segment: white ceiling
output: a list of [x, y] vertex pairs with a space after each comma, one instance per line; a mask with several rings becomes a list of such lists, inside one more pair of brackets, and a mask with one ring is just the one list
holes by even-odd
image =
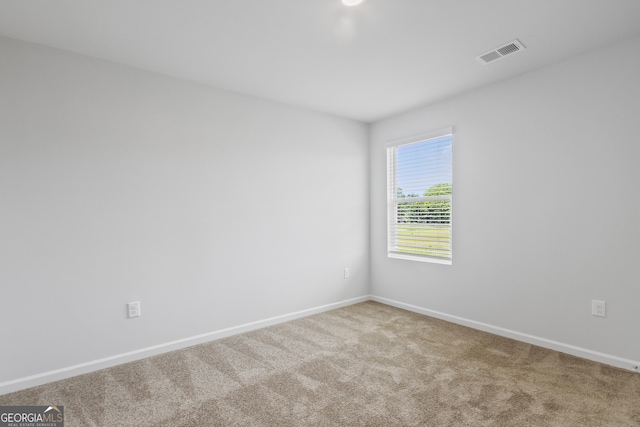
[[[367, 0], [359, 6], [349, 8], [334, 0], [1, 0], [0, 5], [0, 35], [42, 44], [210, 85], [367, 122], [371, 122], [484, 85], [489, 84], [640, 33], [640, 0]], [[487, 65], [479, 64], [474, 56], [519, 38], [528, 49]]]

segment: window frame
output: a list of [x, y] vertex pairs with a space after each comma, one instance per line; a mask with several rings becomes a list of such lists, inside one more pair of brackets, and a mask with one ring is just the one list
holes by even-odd
[[[400, 259], [439, 264], [452, 265], [453, 255], [453, 189], [450, 195], [436, 196], [425, 196], [411, 197], [408, 202], [406, 197], [399, 198], [397, 192], [398, 187], [397, 182], [397, 147], [425, 142], [443, 137], [450, 136], [451, 142], [450, 164], [451, 176], [450, 183], [453, 187], [453, 145], [454, 139], [453, 126], [417, 135], [411, 137], [389, 141], [385, 146], [387, 166], [387, 254], [388, 258]], [[431, 201], [440, 201], [443, 200], [450, 200], [448, 220], [449, 230], [449, 238], [448, 242], [449, 258], [408, 253], [399, 251], [397, 242], [398, 212], [398, 206], [405, 203]]]

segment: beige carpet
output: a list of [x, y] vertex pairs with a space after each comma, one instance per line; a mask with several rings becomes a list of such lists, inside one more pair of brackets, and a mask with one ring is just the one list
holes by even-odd
[[640, 426], [640, 375], [452, 324], [373, 302], [367, 302], [294, 321], [0, 397], [0, 405], [65, 405], [66, 426], [451, 426]]

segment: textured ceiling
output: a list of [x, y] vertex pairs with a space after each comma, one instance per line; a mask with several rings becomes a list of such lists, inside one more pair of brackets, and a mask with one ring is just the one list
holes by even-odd
[[[367, 0], [358, 7], [346, 7], [336, 0], [3, 0], [0, 4], [0, 35], [71, 51], [218, 87], [367, 122], [371, 122], [484, 85], [489, 84], [640, 33], [640, 0]], [[526, 50], [487, 65], [482, 65], [474, 59], [476, 55], [516, 39], [525, 44]]]

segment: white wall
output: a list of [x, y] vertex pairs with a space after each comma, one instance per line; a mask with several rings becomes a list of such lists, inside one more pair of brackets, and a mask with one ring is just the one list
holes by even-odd
[[[0, 384], [239, 325], [368, 295], [368, 127], [363, 124], [215, 89], [111, 63], [6, 39], [0, 39], [0, 343]], [[141, 300], [143, 317], [126, 319], [125, 303]], [[343, 279], [343, 267], [351, 268], [351, 279]]]
[[[371, 172], [371, 256], [372, 294], [393, 301], [490, 326], [564, 344], [625, 359], [640, 361], [640, 189], [640, 37], [374, 124], [372, 125]], [[445, 266], [386, 258], [386, 174], [384, 142], [445, 127], [454, 126], [453, 266]], [[607, 318], [591, 317], [591, 299], [607, 300]], [[485, 67], [501, 67], [499, 62]]]
[[[373, 294], [381, 298], [621, 358], [640, 361], [639, 311], [640, 200], [638, 171], [640, 123], [640, 59], [638, 38], [372, 125], [369, 149], [367, 125], [211, 88], [103, 61], [0, 38], [0, 383], [20, 383], [21, 379], [256, 321]], [[454, 259], [452, 267], [385, 258], [385, 141], [454, 125]], [[607, 319], [590, 316], [590, 299], [608, 301]], [[143, 317], [126, 320], [125, 303], [141, 300]], [[351, 279], [342, 279], [342, 268], [351, 267]]]

